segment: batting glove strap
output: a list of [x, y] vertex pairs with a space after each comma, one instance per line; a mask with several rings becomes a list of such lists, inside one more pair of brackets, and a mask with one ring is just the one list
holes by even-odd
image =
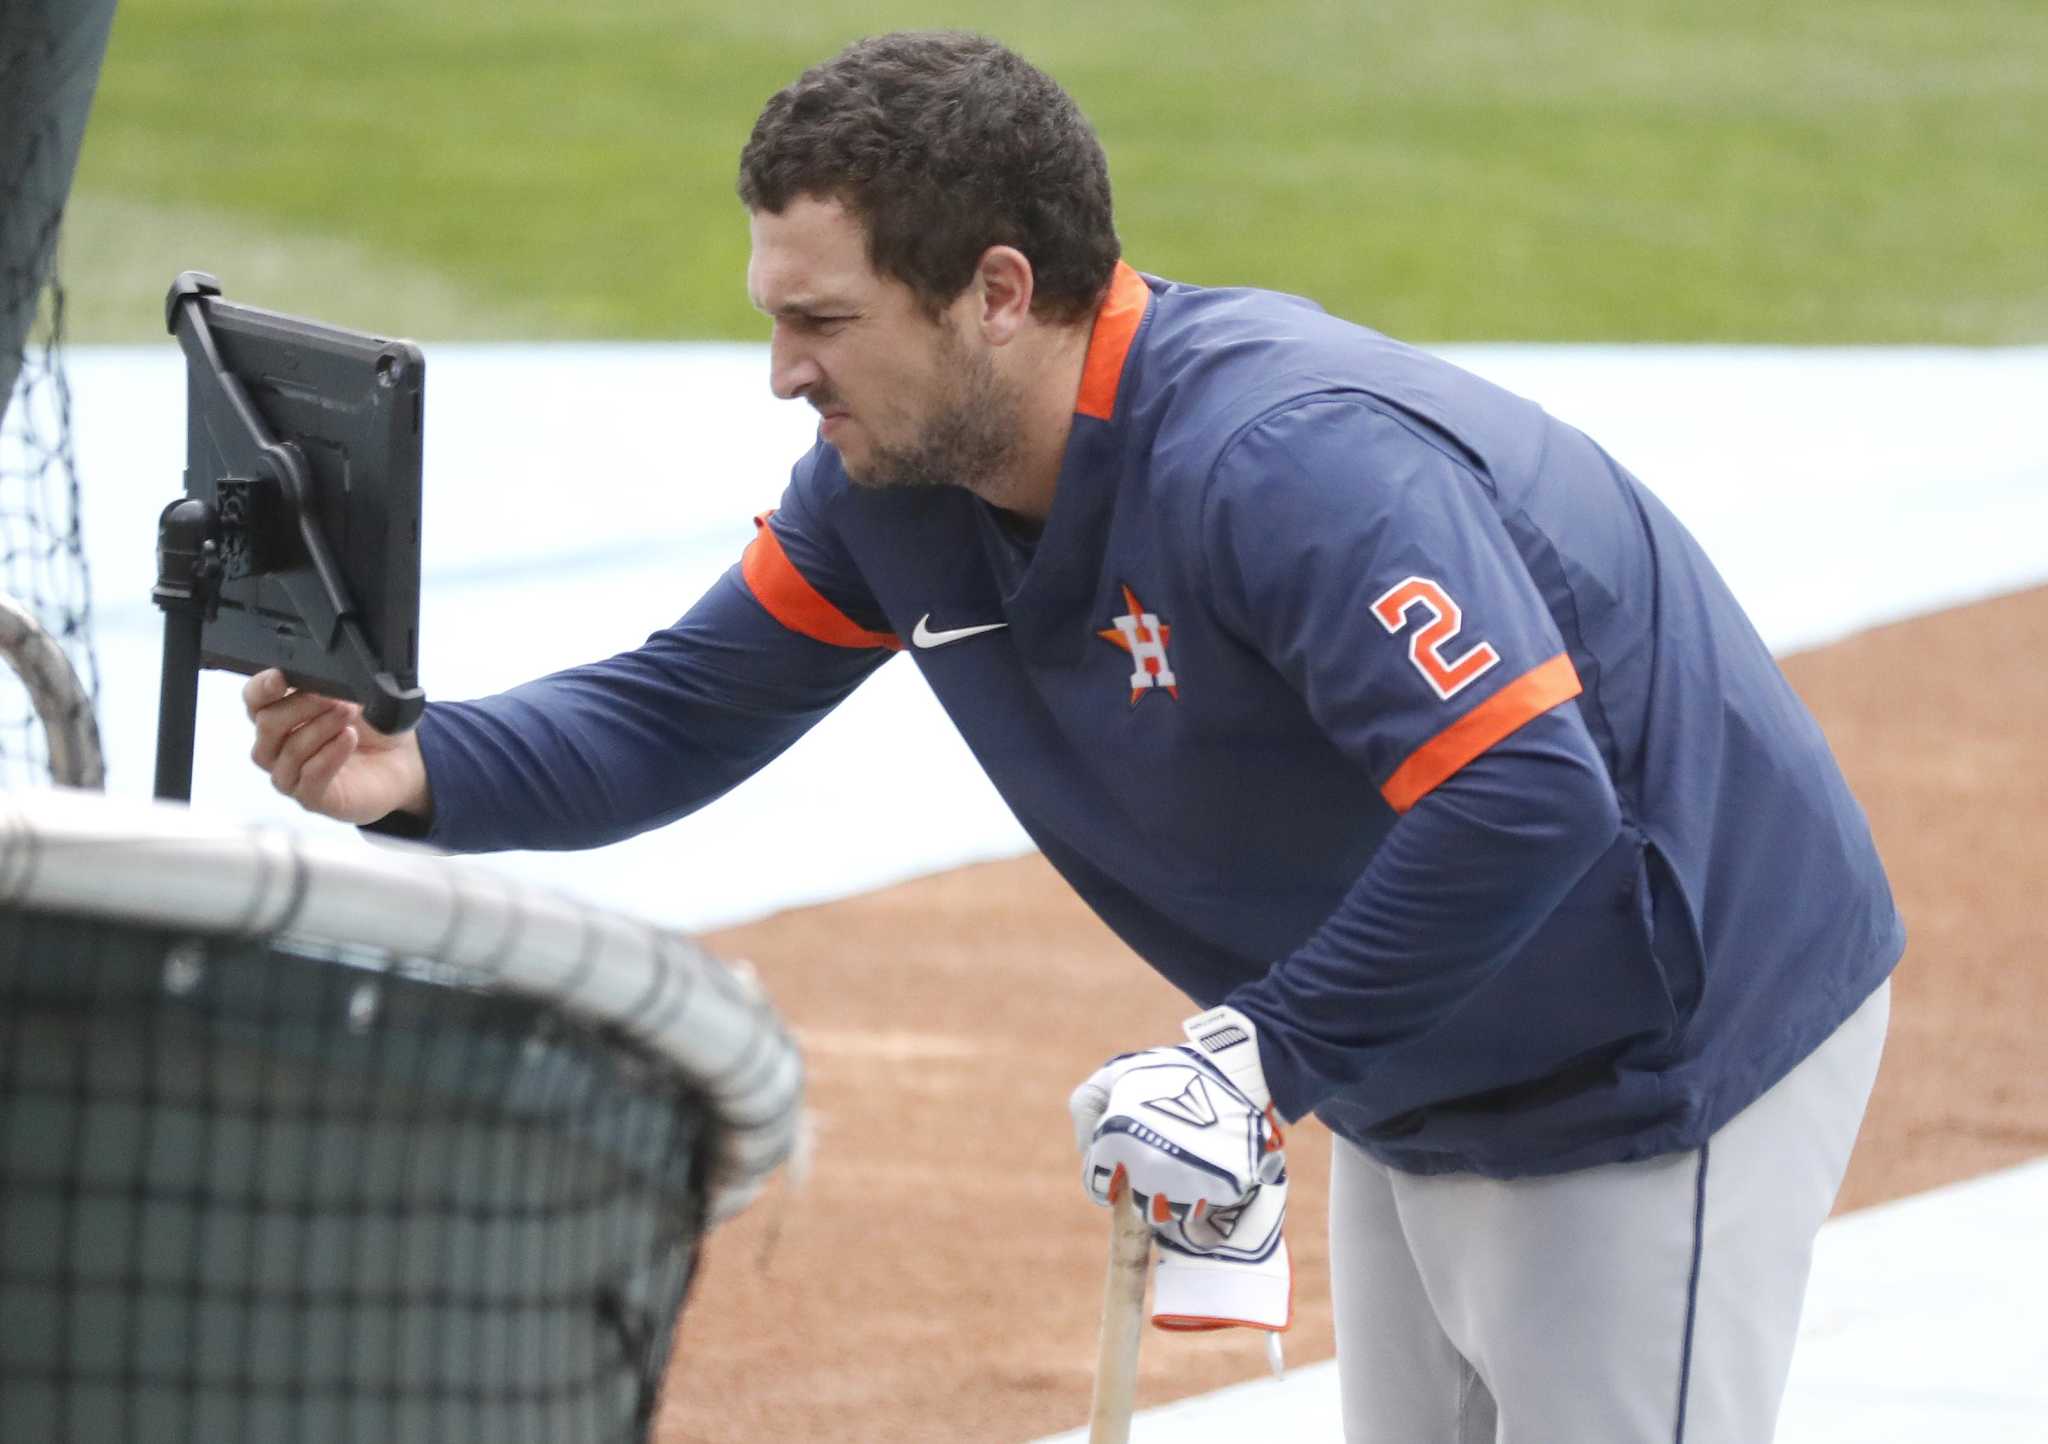
[[1191, 1045], [1216, 1065], [1263, 1113], [1271, 1109], [1272, 1099], [1265, 1077], [1257, 1040], [1257, 1029], [1250, 1018], [1229, 1005], [1220, 1005], [1185, 1020], [1183, 1026]]
[[1258, 1046], [1256, 1026], [1249, 1017], [1229, 1005], [1220, 1005], [1185, 1020], [1183, 1026], [1193, 1048], [1223, 1072], [1263, 1115], [1266, 1127], [1266, 1147], [1270, 1157], [1263, 1175], [1269, 1182], [1281, 1166], [1280, 1156], [1285, 1144], [1285, 1131], [1271, 1099]]

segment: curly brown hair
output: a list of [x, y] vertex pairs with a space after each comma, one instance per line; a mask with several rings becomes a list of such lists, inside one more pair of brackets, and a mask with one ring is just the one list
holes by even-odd
[[737, 192], [749, 210], [779, 214], [797, 197], [838, 200], [866, 225], [868, 258], [878, 273], [903, 281], [934, 314], [967, 287], [986, 248], [1011, 245], [1028, 257], [1035, 275], [1034, 313], [1068, 323], [1093, 313], [1119, 257], [1106, 158], [1090, 124], [1058, 83], [998, 42], [969, 32], [898, 32], [862, 40], [809, 70], [766, 102], [741, 156]]

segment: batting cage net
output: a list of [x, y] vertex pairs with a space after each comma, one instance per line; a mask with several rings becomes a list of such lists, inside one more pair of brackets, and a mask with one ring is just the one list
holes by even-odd
[[[0, 593], [46, 631], [66, 665], [79, 674], [82, 687], [67, 704], [77, 715], [46, 719], [42, 714], [50, 694], [39, 696], [23, 677], [0, 669], [0, 784], [13, 785], [70, 781], [48, 751], [48, 738], [90, 728], [99, 684], [97, 659], [92, 642], [90, 581], [80, 525], [79, 487], [71, 443], [68, 389], [54, 332], [30, 339], [11, 403], [0, 418]], [[0, 192], [0, 208], [11, 202]]]
[[637, 1441], [646, 1437], [672, 1334], [706, 1228], [744, 1204], [794, 1148], [802, 1073], [794, 1048], [758, 987], [681, 937], [423, 851], [205, 824], [181, 808], [56, 789], [0, 800], [0, 1440], [286, 1444]]
[[[104, 51], [112, 0], [65, 5], [58, 0], [10, 0], [0, 7], [0, 590], [40, 623], [82, 677], [85, 722], [98, 692], [98, 668], [91, 637], [90, 586], [82, 539], [69, 388], [64, 367], [64, 294], [57, 278], [57, 241], [89, 103]], [[10, 673], [0, 669], [0, 785], [65, 780], [48, 755], [36, 700]], [[77, 731], [79, 718], [59, 730]]]

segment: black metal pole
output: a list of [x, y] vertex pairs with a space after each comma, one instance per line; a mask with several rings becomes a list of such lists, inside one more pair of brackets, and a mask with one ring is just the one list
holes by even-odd
[[154, 796], [159, 799], [190, 802], [195, 742], [200, 645], [203, 616], [197, 611], [167, 610], [165, 615]]

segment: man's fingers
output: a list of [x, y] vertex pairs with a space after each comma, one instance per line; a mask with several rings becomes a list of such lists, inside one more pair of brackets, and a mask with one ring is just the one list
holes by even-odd
[[280, 669], [267, 669], [252, 676], [242, 688], [242, 697], [247, 714], [253, 719], [261, 709], [284, 698], [291, 689]]
[[275, 790], [304, 802], [302, 784], [304, 771], [308, 763], [338, 736], [349, 728], [350, 714], [346, 707], [330, 703], [316, 715], [304, 721], [291, 730], [277, 749], [268, 770]]
[[360, 737], [354, 726], [345, 725], [338, 732], [308, 758], [300, 772], [297, 786], [293, 793], [294, 800], [306, 806], [313, 799], [322, 797], [341, 769], [356, 752]]
[[[267, 772], [275, 767], [289, 741], [302, 728], [317, 719], [339, 718], [342, 725], [352, 721], [359, 711], [354, 704], [303, 691], [289, 691], [282, 699], [263, 706], [254, 716], [257, 731], [250, 755], [255, 764]], [[333, 735], [332, 728], [321, 734], [321, 741]]]
[[255, 736], [250, 755], [257, 766], [268, 772], [273, 768], [287, 739], [297, 728], [332, 705], [329, 700], [313, 693], [287, 692], [282, 698], [264, 705], [251, 714], [255, 724]]

